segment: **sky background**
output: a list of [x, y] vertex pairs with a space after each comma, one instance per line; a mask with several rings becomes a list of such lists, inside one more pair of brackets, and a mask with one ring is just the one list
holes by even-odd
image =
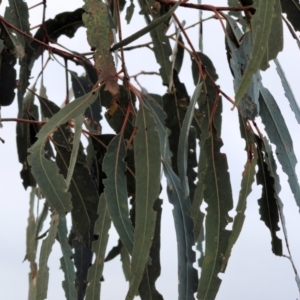
[[[299, 296], [291, 264], [287, 259], [274, 256], [271, 251], [271, 240], [269, 231], [260, 219], [257, 201], [260, 197], [261, 188], [253, 184], [253, 191], [248, 199], [245, 224], [239, 239], [234, 248], [225, 274], [218, 275], [223, 279], [217, 298], [219, 300], [236, 299], [255, 300], [296, 300]], [[27, 261], [22, 263], [25, 255], [26, 231], [29, 205], [29, 191], [24, 190], [19, 174], [21, 167], [17, 157], [15, 135], [15, 123], [4, 122], [0, 134], [1, 138], [5, 140], [5, 144], [0, 144], [0, 234], [1, 238], [0, 255], [0, 290], [2, 299], [27, 299], [29, 265]], [[157, 288], [166, 300], [177, 299], [177, 250], [171, 206], [164, 191], [160, 194], [163, 199], [161, 262], [162, 268], [161, 275], [157, 281]], [[238, 198], [242, 170], [247, 158], [244, 141], [240, 137], [236, 110], [232, 111], [229, 103], [224, 100], [222, 137], [224, 144], [221, 151], [227, 154], [235, 204]], [[211, 20], [204, 23], [204, 51], [213, 61], [219, 76], [218, 85], [234, 99], [232, 77], [227, 63], [223, 31], [217, 20]], [[278, 164], [282, 188], [280, 195], [284, 205], [290, 247], [296, 267], [300, 270], [300, 221], [299, 210], [287, 184], [287, 178]], [[294, 141], [294, 150], [297, 156], [300, 152], [299, 125], [290, 109], [288, 101], [285, 97], [273, 63], [271, 63], [271, 68], [262, 73], [264, 86], [269, 88], [279, 105]], [[102, 300], [125, 299], [128, 284], [124, 278], [119, 257], [105, 264], [104, 273], [105, 280], [102, 284]], [[285, 27], [284, 51], [278, 55], [297, 100], [300, 98], [299, 73], [300, 61], [299, 48]], [[59, 104], [63, 103], [65, 96], [65, 70], [54, 61], [47, 67], [44, 79], [49, 99]], [[159, 67], [150, 51], [144, 48], [125, 53], [126, 63], [130, 76], [142, 71], [157, 71]], [[63, 275], [58, 261], [61, 256], [59, 244], [55, 243], [49, 261], [50, 279], [47, 299], [63, 299], [64, 295], [61, 286]], [[47, 20], [64, 11], [71, 11], [83, 5], [83, 1], [71, 0], [62, 1], [52, 0], [47, 2]], [[85, 52], [90, 50], [86, 40], [85, 28], [80, 28], [73, 40], [62, 36], [58, 42], [78, 52]], [[122, 14], [123, 39], [145, 25], [142, 15], [138, 14], [139, 8], [136, 2], [135, 12], [130, 25], [126, 27], [125, 14]], [[163, 95], [165, 91], [159, 76], [140, 76], [139, 81], [149, 92]], [[179, 79], [184, 82], [191, 96], [195, 88], [190, 73], [190, 58], [186, 55]], [[181, 8], [176, 12], [180, 19], [187, 21], [187, 26], [197, 21], [199, 11]], [[42, 16], [42, 6], [30, 10], [30, 26], [40, 25]], [[16, 100], [11, 106], [2, 108], [1, 112], [2, 118], [17, 117], [17, 105]], [[107, 251], [117, 244], [118, 237], [112, 227]], [[196, 47], [198, 46], [198, 34], [196, 27], [188, 32]], [[40, 69], [41, 63], [37, 61], [32, 73], [32, 83]], [[227, 5], [227, 1], [204, 1], [221, 7]], [[148, 35], [134, 42], [135, 45], [151, 41]], [[0, 12], [2, 16], [8, 1], [2, 1]], [[81, 74], [84, 70], [70, 64], [70, 68]], [[40, 1], [27, 1], [29, 7]], [[102, 133], [111, 132], [105, 126]], [[45, 231], [49, 223], [48, 219], [44, 226]], [[229, 213], [234, 218], [235, 209]], [[300, 176], [298, 163], [296, 173]], [[204, 13], [204, 17], [212, 14]], [[264, 125], [259, 125], [262, 130]]]

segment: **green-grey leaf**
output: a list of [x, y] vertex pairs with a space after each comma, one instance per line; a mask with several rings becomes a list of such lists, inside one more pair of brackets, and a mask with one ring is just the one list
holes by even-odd
[[69, 188], [70, 183], [72, 178], [77, 158], [80, 142], [82, 128], [83, 120], [84, 122], [84, 117], [83, 115], [79, 115], [73, 119], [75, 124], [74, 129], [74, 138], [72, 147], [72, 151], [70, 159], [66, 181], [67, 188]]
[[[226, 42], [229, 48], [227, 53], [228, 55], [230, 66], [234, 76], [234, 88], [236, 92], [242, 80], [243, 74], [246, 68], [249, 63], [249, 59], [251, 54], [252, 46], [252, 36], [250, 32], [245, 33], [241, 43], [239, 41], [239, 37], [242, 36], [242, 32], [234, 21], [230, 16], [227, 16], [227, 29]], [[243, 96], [238, 102], [239, 110], [243, 117], [247, 119], [254, 120], [258, 114], [259, 108], [258, 96], [259, 98], [259, 87], [261, 78], [259, 72], [257, 72], [251, 76], [251, 83], [247, 89], [246, 93]]]
[[59, 214], [59, 223], [57, 228], [57, 232], [59, 241], [63, 256], [60, 260], [62, 269], [63, 270], [65, 279], [62, 283], [63, 288], [65, 292], [65, 296], [67, 300], [71, 300], [76, 299], [75, 278], [75, 274], [74, 265], [72, 260], [73, 254], [69, 243], [68, 242], [68, 235], [67, 237], [68, 232], [65, 214]]
[[50, 254], [52, 250], [52, 247], [55, 241], [55, 239], [57, 232], [57, 228], [59, 221], [59, 215], [56, 213], [54, 213], [51, 220], [50, 227], [47, 238], [42, 242], [39, 261], [39, 269], [37, 277], [37, 281], [36, 283], [37, 289], [36, 300], [43, 300], [47, 298], [47, 294], [49, 277], [49, 268], [47, 265]]
[[260, 114], [270, 141], [276, 146], [276, 154], [279, 161], [282, 166], [283, 171], [288, 175], [288, 181], [291, 189], [293, 193], [297, 204], [300, 209], [300, 188], [297, 176], [295, 169], [297, 161], [293, 148], [293, 143], [289, 132], [283, 117], [279, 108], [275, 100], [269, 90], [261, 86], [260, 92], [261, 92], [259, 100], [260, 100], [261, 111]]
[[194, 108], [197, 101], [200, 95], [202, 89], [203, 83], [198, 83], [188, 107], [187, 111], [185, 115], [180, 134], [179, 138], [178, 151], [177, 162], [180, 181], [186, 197], [188, 197], [189, 193], [189, 189], [187, 177], [186, 172], [187, 172], [188, 146], [188, 138], [189, 132], [194, 114]]
[[124, 245], [130, 254], [132, 254], [134, 235], [134, 230], [129, 218], [128, 205], [127, 201], [128, 197], [125, 174], [126, 168], [126, 164], [124, 161], [126, 154], [126, 150], [124, 140], [121, 134], [118, 134], [110, 143], [103, 161], [103, 172], [105, 172], [107, 178], [103, 180], [105, 188], [104, 192], [106, 199], [110, 199], [107, 203], [111, 219]]
[[290, 106], [295, 115], [296, 118], [299, 124], [300, 124], [300, 109], [294, 95], [292, 90], [286, 77], [284, 72], [278, 59], [277, 58], [273, 60], [276, 66], [276, 69], [280, 78], [285, 92], [285, 96], [286, 96], [290, 104]]
[[167, 192], [170, 203], [174, 206], [173, 213], [175, 228], [177, 239], [178, 261], [178, 287], [179, 299], [191, 300], [194, 299], [194, 294], [197, 288], [198, 275], [196, 269], [192, 268], [195, 261], [195, 253], [192, 249], [194, 237], [193, 236], [193, 222], [189, 214], [190, 206], [190, 202], [188, 198], [186, 198], [178, 177], [171, 168], [170, 166], [163, 161], [164, 173], [167, 180]]
[[36, 276], [37, 272], [36, 259], [36, 253], [37, 245], [36, 232], [37, 224], [34, 213], [34, 204], [35, 194], [36, 188], [33, 187], [30, 193], [29, 211], [28, 224], [26, 230], [26, 252], [25, 259], [26, 259], [30, 262], [29, 285], [28, 299], [31, 300], [36, 300]]
[[84, 112], [87, 107], [97, 99], [97, 92], [94, 93], [90, 93], [74, 100], [74, 101], [65, 107], [52, 117], [43, 127], [39, 132], [37, 136], [38, 140], [36, 142], [29, 150], [30, 154], [28, 157], [28, 161], [32, 168], [32, 173], [36, 179], [45, 197], [53, 209], [58, 213], [64, 213], [69, 211], [73, 208], [70, 200], [71, 196], [67, 191], [67, 185], [62, 175], [58, 175], [59, 171], [55, 164], [45, 158], [44, 144], [45, 144], [49, 135], [54, 131], [56, 127], [76, 117], [80, 114]]
[[236, 92], [235, 98], [236, 102], [242, 98], [246, 92], [252, 81], [252, 75], [256, 73], [260, 69], [265, 70], [269, 67], [268, 62], [276, 57], [283, 47], [283, 38], [280, 0], [270, 0], [266, 1], [255, 1], [254, 6], [256, 10], [251, 23], [252, 27], [253, 45], [251, 57], [242, 78], [240, 85]]
[[99, 216], [95, 224], [94, 231], [94, 235], [97, 235], [99, 237], [92, 243], [92, 249], [95, 254], [95, 260], [93, 264], [88, 271], [87, 281], [89, 282], [86, 292], [86, 300], [96, 300], [100, 299], [100, 295], [101, 287], [100, 280], [102, 276], [104, 265], [104, 258], [109, 236], [108, 232], [110, 228], [111, 224], [111, 220], [109, 214], [107, 204], [107, 200], [103, 192], [100, 197], [98, 208], [98, 212]]
[[154, 204], [159, 195], [160, 189], [160, 163], [161, 157], [159, 136], [154, 119], [150, 114], [149, 110], [145, 106], [141, 105], [137, 115], [136, 124], [138, 130], [134, 140], [135, 166], [136, 183], [135, 212], [136, 217], [135, 221], [134, 242], [132, 254], [131, 268], [132, 276], [130, 282], [130, 287], [125, 299], [132, 300], [135, 296], [142, 278], [149, 255], [155, 228], [156, 213], [153, 209]]
[[222, 264], [221, 271], [224, 272], [231, 254], [231, 251], [239, 236], [243, 226], [245, 218], [245, 213], [247, 205], [247, 199], [252, 190], [251, 187], [254, 181], [256, 171], [255, 170], [256, 165], [257, 161], [257, 153], [255, 145], [254, 137], [253, 133], [247, 125], [246, 120], [239, 115], [240, 127], [241, 135], [244, 140], [245, 138], [246, 145], [245, 150], [247, 154], [247, 161], [244, 168], [242, 175], [241, 187], [239, 195], [238, 203], [236, 207], [236, 214], [233, 223], [231, 235], [228, 244], [223, 260]]
[[169, 135], [169, 130], [166, 128], [165, 123], [166, 115], [162, 107], [162, 101], [161, 96], [156, 95], [152, 94], [142, 94], [142, 97], [145, 104], [151, 112], [152, 116], [154, 117], [156, 124], [156, 128], [159, 134], [161, 151], [161, 154], [164, 161], [169, 164], [171, 163], [171, 158], [172, 154], [169, 147], [168, 137]]
[[[200, 99], [199, 106], [199, 110], [203, 112], [203, 119], [201, 123], [201, 151], [205, 152], [206, 168], [203, 174], [203, 193], [204, 201], [208, 204], [206, 219], [205, 254], [198, 289], [197, 298], [206, 300], [215, 298], [221, 283], [221, 279], [217, 275], [221, 271], [222, 261], [222, 257], [226, 251], [230, 237], [231, 231], [225, 229], [228, 223], [232, 221], [228, 213], [233, 208], [233, 203], [230, 179], [226, 155], [220, 152], [223, 143], [220, 137], [221, 133], [221, 121], [222, 103], [220, 98], [215, 110], [215, 98], [211, 95], [202, 93]], [[212, 88], [209, 81], [205, 83], [208, 89]], [[213, 122], [211, 122], [211, 115], [214, 109], [214, 115]]]

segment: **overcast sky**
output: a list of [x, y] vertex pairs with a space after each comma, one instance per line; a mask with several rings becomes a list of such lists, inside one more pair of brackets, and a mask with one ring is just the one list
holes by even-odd
[[[285, 258], [275, 257], [271, 251], [271, 240], [269, 231], [260, 219], [257, 201], [260, 197], [260, 187], [253, 185], [253, 191], [248, 200], [245, 224], [240, 237], [234, 248], [225, 274], [219, 275], [223, 280], [217, 299], [222, 300], [232, 299], [255, 300], [295, 300], [299, 295], [290, 262]], [[0, 204], [0, 234], [1, 238], [0, 265], [1, 299], [23, 299], [27, 298], [29, 265], [27, 261], [22, 263], [25, 255], [25, 239], [29, 205], [29, 192], [24, 190], [19, 174], [21, 167], [17, 159], [15, 136], [15, 123], [5, 123], [0, 133], [6, 144], [0, 145]], [[177, 299], [177, 250], [171, 206], [168, 201], [166, 195], [162, 193], [163, 200], [162, 239], [162, 271], [156, 287], [163, 295], [166, 300]], [[236, 111], [231, 111], [231, 105], [224, 101], [222, 138], [225, 144], [221, 151], [227, 154], [235, 204], [238, 197], [242, 170], [247, 158], [240, 135]], [[218, 21], [212, 20], [204, 24], [204, 51], [213, 61], [219, 76], [218, 85], [234, 99], [232, 78], [227, 62], [222, 29]], [[287, 184], [287, 178], [278, 166], [281, 178], [282, 191], [280, 195], [283, 202], [289, 236], [290, 246], [296, 266], [300, 270], [300, 239], [299, 235], [300, 223], [299, 211]], [[294, 149], [296, 154], [300, 153], [299, 125], [296, 121], [282, 90], [281, 84], [272, 62], [271, 68], [262, 74], [265, 86], [268, 87], [278, 102], [294, 140]], [[125, 299], [128, 284], [124, 280], [119, 257], [104, 266], [105, 282], [102, 283], [102, 300]], [[284, 51], [279, 57], [297, 99], [300, 98], [299, 76], [300, 54], [295, 41], [290, 36], [286, 29]], [[65, 96], [64, 69], [52, 61], [44, 74], [48, 98], [61, 105]], [[61, 256], [59, 245], [55, 243], [49, 262], [50, 272], [50, 281], [47, 299], [63, 299], [64, 295], [61, 286], [63, 275], [58, 261]], [[142, 70], [147, 71], [157, 71], [159, 67], [148, 49], [142, 49], [125, 53], [126, 64], [131, 75], [135, 74]], [[64, 11], [71, 11], [83, 5], [82, 1], [61, 1], [53, 0], [47, 2], [47, 20]], [[90, 51], [86, 39], [85, 29], [80, 28], [74, 39], [60, 38], [59, 42], [78, 52]], [[163, 94], [166, 90], [161, 85], [161, 79], [157, 76], [139, 76], [142, 85], [150, 92]], [[130, 26], [126, 26], [125, 15], [122, 15], [123, 28], [123, 37], [127, 37], [144, 25], [144, 20], [138, 13], [138, 3]], [[179, 77], [185, 84], [191, 96], [194, 88], [190, 73], [190, 59], [187, 55]], [[190, 25], [198, 19], [198, 10], [179, 9], [177, 14]], [[41, 24], [42, 6], [30, 10], [31, 26]], [[2, 118], [16, 117], [17, 113], [16, 101], [13, 105], [1, 109]], [[111, 229], [108, 250], [118, 242], [114, 229]], [[191, 29], [189, 33], [197, 48], [197, 29]], [[146, 36], [133, 43], [138, 44], [150, 41], [150, 37]], [[40, 63], [36, 61], [32, 82], [40, 68]], [[228, 1], [205, 1], [217, 5], [226, 5]], [[1, 16], [8, 1], [2, 1], [0, 8]], [[40, 1], [27, 1], [29, 7]], [[79, 73], [83, 73], [82, 69], [73, 67]], [[44, 229], [48, 226], [50, 221], [46, 221]], [[300, 177], [299, 165], [297, 165], [297, 172]], [[234, 209], [230, 216], [236, 215]], [[206, 12], [204, 16], [211, 15]]]

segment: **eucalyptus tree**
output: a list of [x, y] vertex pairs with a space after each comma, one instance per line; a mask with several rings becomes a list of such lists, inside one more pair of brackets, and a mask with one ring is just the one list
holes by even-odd
[[[22, 170], [20, 174], [24, 189], [30, 188], [30, 215], [27, 228], [26, 258], [30, 264], [29, 287], [29, 299], [46, 299], [49, 275], [48, 260], [54, 243], [59, 242], [62, 252], [61, 265], [65, 278], [62, 284], [66, 299], [99, 299], [104, 265], [120, 254], [125, 278], [129, 283], [128, 293], [123, 297], [129, 300], [139, 295], [141, 299], [164, 299], [155, 284], [160, 274], [160, 226], [162, 214], [162, 201], [169, 201], [173, 206], [174, 226], [177, 240], [178, 276], [178, 299], [215, 299], [221, 284], [219, 273], [225, 271], [234, 245], [238, 239], [244, 223], [247, 199], [255, 182], [262, 187], [258, 213], [270, 232], [272, 240], [271, 251], [278, 256], [287, 256], [293, 266], [299, 290], [300, 282], [289, 248], [280, 192], [280, 178], [277, 172], [277, 162], [281, 165], [297, 204], [300, 208], [300, 188], [295, 167], [297, 162], [288, 128], [275, 99], [263, 83], [261, 72], [269, 68], [269, 63], [274, 60], [286, 96], [296, 120], [300, 123], [299, 107], [277, 57], [278, 53], [283, 50], [283, 26], [287, 26], [300, 48], [300, 43], [296, 31], [300, 31], [300, 3], [289, 0], [228, 0], [228, 6], [224, 7], [186, 1], [160, 0], [117, 1], [85, 0], [83, 6], [73, 11], [60, 12], [52, 19], [46, 19], [47, 1], [35, 4], [43, 7], [42, 23], [31, 29], [27, 3], [21, 0], [9, 0], [4, 16], [0, 16], [1, 41], [0, 88], [0, 104], [4, 107], [17, 100], [19, 117], [13, 119], [3, 118], [1, 122], [16, 121], [16, 146]], [[229, 101], [238, 115], [240, 134], [246, 145], [245, 166], [241, 176], [240, 189], [234, 219], [228, 215], [234, 207], [231, 182], [226, 155], [221, 152], [222, 105], [224, 101]], [[216, 83], [218, 76], [214, 63], [203, 51], [203, 23], [217, 21], [222, 30], [230, 70], [232, 74], [235, 94], [230, 95]], [[65, 100], [62, 106], [48, 98], [43, 79], [50, 59], [59, 62], [58, 58], [63, 59], [66, 82]], [[126, 58], [125, 51], [133, 52], [144, 47], [153, 54], [159, 67], [157, 72], [145, 72], [132, 76], [128, 71], [135, 62]], [[79, 27], [85, 27], [90, 51], [86, 53], [59, 43], [58, 39], [64, 35], [73, 39]], [[142, 74], [160, 76], [164, 94], [150, 93], [132, 80]], [[178, 7], [200, 11], [198, 23], [188, 26], [176, 16]], [[122, 30], [137, 12], [137, 5], [145, 21], [133, 34], [125, 38]], [[180, 72], [187, 56], [191, 62], [190, 73], [194, 83], [194, 91], [190, 96]], [[118, 246], [107, 250], [110, 226], [115, 227], [119, 237]], [[190, 37], [188, 29], [197, 25], [199, 34], [197, 44]], [[43, 64], [38, 75], [31, 78], [31, 73], [38, 60]], [[166, 179], [167, 199], [161, 199], [163, 175]], [[48, 214], [52, 217], [47, 232], [41, 232]], [[80, 67], [84, 75], [79, 75], [69, 66], [73, 63]], [[149, 35], [149, 43], [139, 45], [137, 39]], [[200, 258], [197, 262], [201, 277], [195, 267], [196, 253], [193, 246], [199, 251]], [[213, 15], [207, 19], [202, 19], [201, 11], [209, 11]], [[35, 215], [36, 203], [43, 201], [44, 207]], [[72, 224], [69, 229], [66, 222], [66, 214], [71, 214]], [[264, 128], [259, 128], [255, 118], [261, 118]], [[115, 133], [106, 133], [105, 121]], [[277, 235], [281, 225], [284, 241]], [[285, 242], [288, 254], [282, 254]], [[225, 228], [232, 222], [232, 229]], [[56, 89], [54, 84], [47, 89]]]

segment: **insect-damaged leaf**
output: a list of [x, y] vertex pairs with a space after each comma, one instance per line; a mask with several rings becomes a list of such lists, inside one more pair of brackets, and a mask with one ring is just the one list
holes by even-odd
[[[156, 214], [156, 220], [154, 236], [152, 241], [152, 245], [150, 250], [151, 264], [147, 264], [139, 287], [139, 293], [142, 299], [164, 300], [162, 296], [157, 290], [155, 286], [155, 283], [160, 274], [161, 270], [160, 259], [160, 238], [162, 207], [161, 208], [162, 203], [162, 199], [156, 199], [153, 209], [155, 210]], [[121, 254], [122, 256], [122, 251]]]
[[258, 163], [258, 171], [256, 175], [257, 179], [257, 183], [262, 185], [262, 197], [257, 201], [260, 207], [259, 212], [261, 216], [261, 220], [266, 224], [270, 231], [272, 239], [272, 250], [275, 255], [282, 256], [282, 241], [277, 237], [276, 232], [280, 230], [278, 225], [279, 221], [279, 216], [277, 204], [275, 185], [275, 181], [265, 161], [266, 160], [265, 156], [267, 155], [265, 151], [264, 146], [262, 140], [258, 137], [254, 137], [256, 138], [258, 154], [257, 165]]
[[245, 218], [245, 213], [247, 205], [247, 199], [252, 190], [252, 185], [254, 181], [256, 162], [257, 164], [257, 151], [255, 146], [255, 142], [254, 135], [250, 128], [247, 124], [245, 119], [239, 114], [240, 128], [241, 136], [245, 139], [246, 145], [245, 150], [247, 153], [247, 161], [244, 168], [242, 175], [241, 187], [239, 195], [238, 203], [236, 207], [236, 214], [233, 223], [231, 235], [229, 240], [227, 249], [224, 255], [222, 264], [221, 271], [224, 272], [228, 261], [231, 254], [231, 251], [239, 236], [243, 226]]
[[119, 86], [118, 86], [115, 66], [112, 55], [110, 51], [111, 39], [111, 30], [108, 17], [108, 9], [106, 5], [102, 2], [97, 0], [85, 0], [84, 8], [86, 12], [82, 17], [85, 24], [87, 28], [87, 35], [88, 41], [91, 47], [96, 49], [94, 54], [95, 66], [101, 71], [99, 79], [100, 82], [105, 82], [105, 90], [108, 90], [113, 96], [117, 96], [119, 90]]
[[38, 140], [35, 143], [29, 150], [30, 154], [28, 157], [28, 161], [32, 168], [32, 173], [37, 181], [46, 199], [54, 210], [59, 213], [64, 213], [72, 210], [71, 198], [71, 194], [67, 192], [67, 185], [62, 175], [58, 175], [59, 170], [55, 164], [45, 158], [44, 146], [47, 140], [48, 136], [52, 134], [56, 127], [74, 118], [85, 111], [85, 110], [97, 97], [97, 92], [91, 93], [78, 98], [54, 115], [43, 127], [37, 135]]
[[107, 201], [103, 192], [100, 197], [98, 208], [98, 214], [99, 216], [95, 224], [94, 230], [94, 234], [97, 238], [92, 245], [92, 249], [95, 254], [95, 259], [93, 265], [89, 268], [88, 273], [87, 280], [89, 284], [86, 291], [86, 300], [96, 300], [100, 299], [100, 293], [101, 289], [100, 280], [101, 279], [104, 266], [104, 261], [105, 253], [109, 237], [108, 232], [111, 225], [111, 221], [108, 210], [107, 205]]
[[253, 45], [249, 62], [243, 76], [235, 97], [236, 101], [240, 100], [246, 92], [252, 81], [252, 75], [256, 73], [259, 69], [266, 70], [269, 66], [268, 62], [276, 57], [279, 52], [283, 50], [283, 32], [281, 16], [281, 9], [280, 0], [269, 0], [267, 1], [255, 1], [254, 6], [256, 10], [251, 22], [252, 29]]
[[282, 166], [283, 171], [287, 174], [290, 187], [294, 195], [294, 197], [299, 208], [300, 208], [300, 188], [295, 168], [297, 163], [296, 156], [294, 152], [292, 139], [280, 110], [275, 100], [269, 90], [261, 86], [260, 93], [260, 97], [259, 99], [261, 108], [260, 115], [265, 126], [265, 129], [271, 142], [276, 146], [276, 154], [279, 161]]
[[127, 203], [128, 196], [125, 173], [126, 169], [126, 164], [124, 161], [126, 154], [126, 150], [123, 137], [119, 133], [110, 143], [103, 161], [103, 172], [105, 172], [107, 178], [103, 180], [105, 187], [104, 191], [106, 199], [110, 199], [107, 203], [110, 215], [111, 218], [122, 242], [130, 254], [132, 254], [134, 235], [134, 230], [129, 218], [128, 205], [128, 201]]
[[224, 145], [220, 137], [222, 104], [221, 99], [218, 99], [218, 95], [214, 95], [215, 91], [211, 81], [207, 80], [203, 83], [206, 85], [207, 92], [201, 94], [199, 101], [199, 109], [203, 114], [203, 119], [201, 123], [201, 151], [205, 151], [206, 168], [203, 174], [203, 193], [204, 201], [208, 204], [206, 219], [205, 253], [197, 295], [198, 299], [214, 299], [221, 284], [221, 279], [217, 276], [221, 270], [222, 262], [222, 258], [226, 251], [231, 232], [225, 229], [228, 223], [232, 221], [228, 214], [233, 206], [232, 194], [226, 154], [220, 152], [220, 148]]
[[64, 273], [65, 278], [62, 284], [63, 288], [64, 288], [65, 294], [67, 300], [72, 300], [76, 298], [75, 279], [75, 274], [74, 265], [72, 260], [73, 254], [70, 244], [68, 242], [67, 234], [68, 232], [65, 213], [64, 214], [59, 215], [59, 219], [58, 229], [57, 233], [58, 237], [63, 256], [60, 260], [62, 269]]
[[194, 114], [194, 108], [197, 101], [200, 95], [202, 88], [202, 83], [199, 83], [196, 88], [190, 102], [184, 118], [179, 138], [178, 151], [177, 162], [180, 181], [186, 197], [188, 197], [190, 193], [188, 184], [187, 175], [188, 153], [188, 140], [189, 132]]
[[49, 268], [47, 264], [55, 239], [57, 232], [57, 228], [59, 221], [59, 215], [55, 213], [54, 213], [51, 220], [50, 227], [48, 234], [48, 236], [44, 239], [41, 247], [39, 263], [39, 273], [38, 271], [36, 286], [37, 284], [36, 300], [43, 300], [47, 298], [47, 294], [49, 277]]
[[136, 123], [138, 130], [134, 140], [135, 166], [136, 186], [135, 209], [135, 221], [134, 242], [132, 254], [131, 270], [132, 274], [130, 282], [130, 287], [126, 299], [133, 299], [138, 289], [148, 259], [154, 233], [155, 227], [156, 214], [153, 209], [154, 204], [159, 195], [160, 189], [160, 161], [161, 157], [159, 141], [159, 137], [155, 122], [148, 109], [144, 106], [140, 104], [140, 110], [138, 111]]

